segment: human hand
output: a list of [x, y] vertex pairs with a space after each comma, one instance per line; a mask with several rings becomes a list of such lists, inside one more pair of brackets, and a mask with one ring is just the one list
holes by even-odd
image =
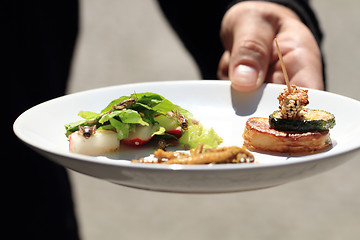
[[285, 83], [274, 40], [275, 36], [277, 38], [289, 78], [291, 84], [316, 89], [323, 89], [322, 63], [320, 50], [312, 33], [301, 21], [297, 15], [291, 10], [279, 4], [267, 2], [259, 2], [245, 1], [234, 5], [228, 10], [223, 19], [221, 30], [221, 35], [225, 51], [219, 63], [218, 72], [219, 79], [230, 79], [232, 83], [232, 87], [237, 90], [242, 92], [251, 91], [261, 86], [263, 82], [276, 83]]

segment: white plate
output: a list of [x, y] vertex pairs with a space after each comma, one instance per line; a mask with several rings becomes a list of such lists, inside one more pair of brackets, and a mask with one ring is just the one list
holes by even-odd
[[243, 94], [233, 91], [228, 81], [203, 81], [179, 81], [146, 83], [123, 85], [92, 90], [68, 95], [42, 103], [24, 112], [14, 123], [15, 134], [24, 142], [45, 156], [63, 166], [79, 172], [125, 186], [158, 191], [207, 193], [241, 191], [267, 188], [310, 176], [332, 168], [352, 158], [359, 157], [360, 143], [360, 102], [349, 98], [323, 91], [309, 90], [310, 108], [327, 110], [335, 115], [337, 125], [330, 131], [333, 143], [333, 147], [329, 151], [312, 155], [297, 157], [288, 157], [254, 153], [257, 164], [186, 165], [163, 165], [131, 163], [131, 159], [147, 156], [153, 152], [153, 148], [143, 148], [136, 150], [129, 148], [108, 156], [87, 156], [69, 153], [67, 139], [64, 134], [64, 124], [78, 120], [77, 114], [80, 110], [99, 111], [112, 100], [121, 96], [148, 91], [154, 92], [162, 95], [171, 101], [189, 110], [207, 127], [213, 127], [224, 140], [223, 145], [234, 145], [241, 146], [243, 142], [242, 135], [246, 121], [250, 116], [266, 117], [278, 108], [277, 96], [284, 89], [284, 85], [266, 84], [255, 92]]

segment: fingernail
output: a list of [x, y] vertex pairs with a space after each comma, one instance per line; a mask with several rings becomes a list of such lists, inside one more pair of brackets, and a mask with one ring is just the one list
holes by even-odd
[[232, 81], [236, 84], [242, 86], [255, 86], [257, 82], [258, 76], [257, 70], [252, 67], [245, 65], [238, 65], [234, 70], [233, 77]]

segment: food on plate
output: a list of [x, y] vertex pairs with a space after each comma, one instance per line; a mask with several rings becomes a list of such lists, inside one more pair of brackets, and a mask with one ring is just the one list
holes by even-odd
[[209, 164], [232, 163], [254, 163], [254, 156], [244, 147], [240, 147], [234, 146], [226, 147], [210, 148], [204, 149], [204, 144], [200, 144], [197, 147], [192, 149], [188, 152], [169, 152], [159, 149], [154, 152], [154, 158], [142, 158], [137, 160], [133, 160], [132, 162], [143, 163], [149, 163], [172, 164]]
[[321, 110], [315, 110], [304, 108], [302, 108], [309, 103], [308, 99], [307, 90], [300, 89], [294, 85], [290, 87], [291, 93], [288, 88], [284, 89], [284, 92], [280, 93], [278, 98], [279, 102], [279, 110], [275, 112], [269, 116], [270, 122], [271, 127], [278, 130], [307, 132], [305, 131], [318, 131], [327, 130], [335, 126], [335, 117], [331, 113]]
[[276, 37], [275, 39], [276, 47], [287, 87], [278, 97], [279, 103], [279, 110], [274, 112], [267, 118], [254, 117], [249, 119], [246, 123], [245, 129], [243, 135], [244, 141], [244, 145], [253, 150], [273, 153], [288, 154], [309, 154], [324, 150], [331, 146], [331, 142], [329, 130], [335, 126], [335, 118], [331, 113], [321, 110], [314, 110], [303, 108], [309, 103], [308, 96], [308, 91], [300, 88], [294, 85], [290, 85], [290, 83], [280, 49]]
[[77, 114], [84, 119], [71, 123], [65, 124], [66, 134], [69, 140], [69, 149], [71, 152], [89, 155], [94, 155], [119, 150], [120, 144], [124, 144], [135, 147], [144, 145], [155, 139], [162, 142], [165, 146], [169, 143], [178, 145], [186, 149], [194, 148], [203, 142], [205, 148], [211, 148], [216, 147], [223, 141], [213, 129], [206, 129], [199, 121], [195, 120], [190, 112], [171, 102], [159, 94], [148, 92], [143, 93], [135, 93], [128, 96], [123, 96], [110, 102], [100, 113], [85, 111], [81, 111]]
[[247, 120], [243, 135], [244, 141], [244, 145], [251, 150], [274, 153], [287, 154], [309, 154], [318, 152], [326, 149], [331, 146], [331, 142], [329, 130], [335, 126], [335, 117], [330, 113], [323, 110], [315, 110], [304, 108], [309, 102], [308, 99], [307, 90], [301, 89], [294, 85], [292, 85], [279, 95], [278, 99], [280, 104], [279, 109], [271, 114], [269, 118], [253, 117]]
[[308, 98], [308, 90], [304, 90], [294, 85], [293, 85], [289, 87], [291, 88], [285, 88], [283, 92], [278, 96], [280, 113], [282, 118], [287, 119], [297, 119], [302, 117], [301, 113], [300, 113], [304, 106], [305, 106], [309, 103]]
[[96, 125], [93, 125], [91, 133], [87, 130], [91, 127], [85, 126], [79, 126], [79, 131], [74, 132], [69, 135], [69, 148], [70, 152], [75, 152], [81, 154], [94, 155], [108, 152], [112, 152], [118, 150], [120, 146], [120, 143], [117, 137], [117, 132], [110, 130], [95, 130]]
[[301, 132], [314, 131], [322, 131], [330, 129], [335, 126], [335, 119], [334, 115], [330, 113], [323, 110], [316, 110], [304, 108], [298, 113], [302, 116], [300, 118], [294, 119], [283, 118], [280, 111], [276, 111], [269, 116], [270, 124], [271, 127], [278, 130], [289, 131], [297, 131]]
[[284, 131], [275, 129], [270, 126], [268, 118], [258, 117], [253, 117], [247, 120], [244, 133], [243, 132], [244, 144], [249, 150], [272, 153], [295, 154], [308, 154], [318, 152], [327, 148], [332, 144], [328, 130], [320, 131], [298, 132], [300, 131]]

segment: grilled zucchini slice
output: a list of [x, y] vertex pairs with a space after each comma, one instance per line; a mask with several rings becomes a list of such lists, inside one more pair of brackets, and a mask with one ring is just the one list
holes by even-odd
[[315, 110], [303, 108], [301, 112], [303, 116], [301, 119], [287, 119], [281, 118], [281, 114], [280, 111], [276, 111], [269, 116], [269, 121], [271, 128], [278, 130], [285, 131], [294, 131], [303, 132], [320, 131], [329, 130], [335, 126], [335, 119], [334, 115], [328, 112], [321, 110]]

